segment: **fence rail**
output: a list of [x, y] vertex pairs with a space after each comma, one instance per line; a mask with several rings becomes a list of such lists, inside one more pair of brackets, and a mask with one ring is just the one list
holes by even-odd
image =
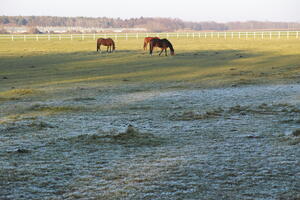
[[213, 39], [211, 38], [224, 39], [246, 39], [244, 40], [253, 39], [251, 40], [260, 39], [299, 39], [300, 31], [263, 31], [259, 32], [199, 32], [173, 33], [175, 32], [169, 33], [114, 33], [92, 34], [0, 34], [0, 41], [7, 40], [15, 41], [20, 40], [26, 41], [29, 40], [34, 40], [38, 41], [43, 40], [95, 40], [101, 37], [105, 38], [110, 37], [116, 40], [121, 39], [126, 39], [124, 40], [133, 39], [141, 39], [145, 37], [151, 36], [155, 36], [163, 38], [190, 38], [194, 39], [198, 38]]

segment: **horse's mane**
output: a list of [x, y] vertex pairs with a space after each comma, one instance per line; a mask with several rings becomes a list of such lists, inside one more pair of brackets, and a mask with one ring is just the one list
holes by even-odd
[[170, 40], [165, 39], [161, 39], [163, 40], [167, 43], [170, 49], [170, 51], [174, 53], [174, 49], [172, 45], [169, 41]]

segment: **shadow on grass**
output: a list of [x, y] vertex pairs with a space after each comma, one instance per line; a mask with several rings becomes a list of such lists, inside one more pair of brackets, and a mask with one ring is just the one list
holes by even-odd
[[259, 67], [266, 67], [278, 65], [279, 61], [285, 60], [291, 64], [296, 64], [292, 62], [297, 55], [287, 55], [281, 56], [275, 55], [271, 52], [254, 52], [242, 50], [226, 50], [192, 51], [175, 51], [176, 56], [160, 56], [155, 52], [153, 56], [148, 56], [149, 51], [137, 50], [118, 50], [113, 53], [101, 53], [94, 51], [78, 51], [67, 53], [44, 54], [29, 56], [5, 57], [1, 59], [1, 64], [0, 83], [4, 88], [17, 87], [23, 87], [29, 85], [47, 86], [55, 84], [67, 84], [97, 82], [107, 82], [119, 84], [124, 84], [124, 80], [137, 82], [141, 83], [155, 81], [161, 82], [168, 81], [196, 81], [200, 79], [211, 79], [224, 78], [224, 74], [228, 74], [227, 78], [240, 76], [249, 75], [252, 73], [236, 73], [241, 69], [241, 65], [246, 66], [252, 69], [254, 74]]

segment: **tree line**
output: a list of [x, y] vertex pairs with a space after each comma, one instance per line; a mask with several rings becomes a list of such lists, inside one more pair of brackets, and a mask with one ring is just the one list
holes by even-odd
[[44, 16], [0, 16], [0, 26], [11, 26], [46, 27], [50, 26], [67, 27], [72, 27], [117, 28], [144, 28], [148, 31], [155, 32], [167, 32], [185, 30], [202, 31], [215, 31], [238, 30], [300, 30], [300, 23], [296, 22], [281, 22], [259, 21], [249, 21], [243, 22], [235, 21], [237, 22], [220, 23], [211, 21], [207, 22], [192, 22], [184, 21], [180, 19], [168, 18], [153, 18], [145, 17], [125, 19], [116, 18], [100, 17], [96, 18], [86, 17], [66, 17]]

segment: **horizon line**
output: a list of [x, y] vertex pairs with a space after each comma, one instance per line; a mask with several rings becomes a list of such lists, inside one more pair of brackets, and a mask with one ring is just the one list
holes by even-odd
[[238, 21], [239, 20], [233, 21], [229, 21], [223, 22], [215, 20], [202, 20], [204, 21], [196, 20], [198, 21], [190, 20], [185, 20], [180, 18], [174, 17], [158, 17], [160, 16], [152, 17], [143, 17], [145, 16], [135, 17], [126, 18], [118, 17], [113, 17], [101, 16], [97, 17], [89, 16], [67, 16], [49, 15], [1, 15], [1, 17], [55, 17], [78, 18], [80, 17], [85, 18], [95, 18], [93, 19], [102, 18], [106, 18], [117, 19], [126, 20], [143, 18], [162, 19], [169, 19], [180, 20], [184, 22], [188, 22], [197, 23], [206, 22], [225, 23], [244, 22], [266, 22], [285, 23], [300, 23], [300, 21], [281, 21], [263, 20], [256, 20], [252, 19], [248, 20], [244, 20]]

